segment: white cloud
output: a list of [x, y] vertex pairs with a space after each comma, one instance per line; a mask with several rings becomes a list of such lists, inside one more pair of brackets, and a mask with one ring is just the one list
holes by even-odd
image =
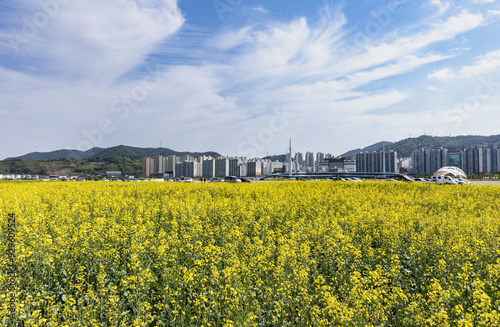
[[440, 70], [434, 72], [427, 77], [433, 79], [440, 79], [444, 80], [468, 78], [489, 73], [496, 70], [500, 67], [500, 50], [496, 50], [483, 55], [476, 58], [474, 64], [468, 66], [464, 66], [459, 69], [456, 73], [448, 68], [444, 68]]
[[214, 45], [213, 46], [218, 48], [222, 50], [228, 50], [244, 44], [251, 41], [251, 33], [253, 26], [246, 26], [236, 31], [231, 31], [223, 34], [213, 39], [209, 42]]
[[474, 3], [480, 3], [478, 4], [488, 3], [492, 3], [496, 1], [494, 0], [473, 0]]
[[33, 24], [37, 24], [35, 17], [50, 17], [49, 21], [33, 31], [32, 35], [22, 34], [23, 30], [30, 24], [29, 20], [12, 33], [23, 40], [19, 45], [19, 51], [34, 62], [40, 64], [42, 73], [53, 74], [68, 78], [87, 79], [112, 82], [137, 65], [151, 52], [157, 44], [177, 31], [183, 23], [184, 19], [175, 0], [117, 0], [104, 2], [96, 0], [72, 1], [53, 10], [53, 14], [49, 16], [43, 9], [32, 7]]
[[267, 12], [269, 11], [261, 6], [257, 6], [259, 7], [254, 7], [253, 10], [261, 13], [265, 14], [269, 13]]
[[[275, 26], [271, 29], [253, 33], [253, 40], [243, 56], [237, 57], [232, 66], [232, 79], [237, 81], [243, 90], [242, 93], [248, 94], [245, 84], [252, 88], [251, 96], [245, 100], [252, 104], [253, 110], [259, 112], [267, 110], [265, 104], [278, 105], [285, 103], [289, 107], [300, 102], [310, 113], [313, 109], [318, 112], [331, 110], [333, 115], [350, 106], [347, 104], [364, 103], [364, 111], [382, 107], [376, 103], [383, 103], [388, 107], [406, 99], [409, 95], [403, 91], [392, 93], [386, 98], [383, 91], [378, 94], [369, 94], [353, 90], [359, 87], [368, 85], [374, 81], [398, 75], [415, 70], [424, 65], [452, 57], [444, 54], [434, 54], [420, 55], [421, 50], [433, 43], [453, 38], [459, 34], [474, 28], [482, 21], [482, 16], [463, 12], [456, 16], [434, 25], [423, 32], [398, 38], [392, 42], [376, 46], [367, 46], [366, 52], [346, 58], [341, 55], [342, 39], [345, 35], [343, 28], [346, 21], [342, 15], [337, 15], [338, 19], [327, 19], [319, 26], [310, 25], [305, 19], [296, 20], [287, 25]], [[354, 105], [350, 107], [362, 110], [363, 106]], [[393, 101], [386, 102], [373, 99], [389, 99]], [[240, 94], [242, 100], [247, 96]], [[351, 108], [351, 113], [357, 112]], [[349, 98], [353, 100], [342, 100]]]
[[450, 2], [446, 1], [438, 0], [431, 0], [431, 3], [439, 8], [439, 13], [441, 14], [445, 12], [450, 6]]
[[436, 71], [435, 71], [427, 77], [431, 79], [443, 79], [443, 80], [456, 78], [457, 76], [454, 72], [447, 68], [443, 68], [443, 69]]
[[471, 14], [466, 11], [462, 11], [459, 15], [451, 17], [446, 20], [434, 24], [426, 30], [411, 35], [401, 36], [393, 41], [375, 45], [366, 45], [366, 49], [360, 49], [360, 54], [351, 56], [337, 66], [336, 69], [343, 74], [353, 71], [366, 69], [373, 66], [384, 64], [391, 61], [398, 60], [426, 48], [435, 43], [452, 39], [458, 35], [477, 28], [484, 20], [482, 14]]
[[363, 85], [370, 82], [392, 76], [398, 75], [407, 72], [411, 71], [423, 65], [443, 60], [451, 57], [452, 56], [438, 55], [428, 55], [424, 57], [420, 57], [413, 55], [407, 55], [399, 60], [394, 64], [390, 64], [385, 66], [376, 68], [370, 71], [360, 72], [356, 73], [350, 77], [351, 81], [356, 85]]
[[500, 50], [490, 52], [483, 56], [478, 57], [474, 65], [462, 67], [461, 72], [460, 70], [461, 75], [465, 77], [469, 77], [488, 73], [494, 71], [500, 67]]

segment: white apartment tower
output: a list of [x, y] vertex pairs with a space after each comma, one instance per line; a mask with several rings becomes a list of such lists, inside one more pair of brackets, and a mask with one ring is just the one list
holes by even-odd
[[148, 177], [154, 173], [155, 166], [155, 162], [154, 158], [146, 157], [144, 158], [143, 159], [143, 176], [144, 176]]
[[155, 173], [163, 173], [167, 171], [168, 169], [167, 165], [168, 163], [168, 158], [160, 155], [155, 158]]

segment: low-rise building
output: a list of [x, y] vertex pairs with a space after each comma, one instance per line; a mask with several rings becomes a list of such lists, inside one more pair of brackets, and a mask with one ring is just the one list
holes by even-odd
[[120, 178], [122, 176], [122, 172], [120, 171], [106, 171], [106, 177], [116, 178]]

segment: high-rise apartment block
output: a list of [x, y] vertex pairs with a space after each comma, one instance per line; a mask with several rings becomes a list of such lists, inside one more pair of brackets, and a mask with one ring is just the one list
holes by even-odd
[[493, 157], [493, 161], [492, 168], [493, 172], [497, 172], [500, 171], [500, 149], [494, 149], [492, 157]]
[[251, 161], [247, 162], [247, 176], [250, 177], [257, 177], [262, 175], [262, 168], [260, 160], [254, 160], [256, 161]]
[[375, 173], [395, 173], [399, 172], [397, 152], [392, 150], [388, 150], [386, 151], [379, 151], [363, 152], [356, 154], [356, 172]]
[[422, 174], [432, 174], [442, 167], [447, 166], [454, 166], [460, 168], [467, 174], [494, 173], [499, 171], [500, 153], [500, 149], [489, 147], [474, 146], [458, 151], [450, 151], [446, 149], [425, 149], [417, 150], [412, 152], [412, 173], [417, 175]]
[[194, 178], [203, 176], [202, 175], [202, 165], [196, 161], [183, 161], [185, 162], [180, 162], [176, 163], [175, 173], [175, 177], [189, 177]]
[[147, 158], [143, 158], [143, 175], [145, 176], [149, 176], [153, 174], [155, 169], [155, 165], [154, 158], [146, 157]]
[[314, 153], [310, 152], [306, 152], [305, 160], [304, 165], [304, 170], [310, 172], [314, 172], [315, 170], [315, 162]]
[[417, 175], [424, 174], [432, 174], [441, 168], [448, 165], [448, 150], [441, 148], [439, 149], [422, 149], [413, 151], [412, 154], [413, 168], [412, 172]]
[[325, 154], [320, 152], [316, 153], [315, 169], [314, 170], [315, 172], [319, 172], [319, 166], [320, 162], [322, 162], [325, 158]]
[[215, 159], [211, 158], [203, 160], [202, 165], [202, 177], [209, 178], [215, 177]]
[[225, 158], [220, 158], [215, 161], [215, 176], [218, 177], [222, 177], [229, 176], [229, 159]]
[[155, 173], [163, 173], [167, 171], [168, 169], [167, 165], [168, 161], [168, 158], [163, 156], [159, 156], [155, 157]]
[[472, 147], [462, 150], [463, 155], [462, 168], [466, 174], [493, 173], [499, 170], [498, 163], [498, 149], [489, 147], [481, 147]]
[[295, 152], [295, 157], [296, 169], [297, 171], [301, 171], [303, 170], [304, 162], [304, 158], [302, 153], [298, 152], [296, 154]]
[[243, 163], [244, 162], [242, 158], [230, 158], [229, 161], [229, 168], [228, 175], [233, 176], [239, 177], [243, 177], [243, 175], [241, 175], [241, 166]]

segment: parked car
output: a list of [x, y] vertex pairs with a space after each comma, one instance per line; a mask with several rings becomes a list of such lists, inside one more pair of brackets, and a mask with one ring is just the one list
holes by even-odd
[[450, 176], [432, 176], [431, 180], [437, 184], [449, 184], [454, 185], [458, 184], [456, 180]]
[[235, 176], [228, 176], [224, 177], [224, 179], [225, 182], [236, 183], [240, 183], [242, 182], [241, 179]]
[[209, 182], [224, 182], [224, 180], [220, 178], [216, 177], [213, 177], [209, 179]]
[[241, 182], [248, 183], [252, 182], [251, 181], [250, 179], [246, 178], [240, 178]]
[[179, 180], [180, 182], [191, 183], [193, 182], [193, 179], [190, 177], [181, 177]]
[[469, 180], [461, 178], [456, 178], [458, 179], [454, 179], [458, 182], [457, 183], [462, 185], [467, 184], [471, 184], [471, 182]]

